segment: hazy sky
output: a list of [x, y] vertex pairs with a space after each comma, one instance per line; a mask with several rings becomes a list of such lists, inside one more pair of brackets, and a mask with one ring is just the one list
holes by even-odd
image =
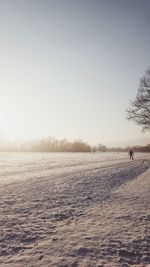
[[129, 99], [135, 99], [140, 78], [150, 65], [150, 0], [44, 0], [0, 0], [0, 133], [4, 138], [15, 139], [32, 139], [47, 136], [53, 136], [57, 138], [81, 139], [91, 144], [101, 143], [105, 144], [138, 138], [142, 136], [140, 128], [126, 120], [126, 109], [129, 105]]

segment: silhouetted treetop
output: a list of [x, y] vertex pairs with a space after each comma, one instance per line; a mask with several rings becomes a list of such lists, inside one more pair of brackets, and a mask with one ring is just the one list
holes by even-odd
[[147, 71], [146, 71], [144, 75], [140, 80], [140, 82], [137, 95], [134, 101], [131, 101], [129, 109], [127, 111], [127, 119], [134, 121], [137, 125], [141, 126], [143, 131], [145, 131], [150, 130], [150, 66]]

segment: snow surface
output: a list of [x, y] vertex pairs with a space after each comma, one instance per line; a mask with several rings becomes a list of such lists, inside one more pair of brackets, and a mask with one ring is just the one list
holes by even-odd
[[[7, 153], [0, 153], [0, 266], [60, 266], [58, 267], [77, 266], [91, 267], [98, 266], [147, 266], [150, 262], [150, 256], [149, 252], [150, 244], [150, 235], [148, 225], [150, 218], [148, 211], [150, 184], [148, 179], [150, 162], [150, 154], [136, 154], [134, 162], [129, 160], [129, 156], [125, 153]], [[138, 176], [147, 171], [147, 176]], [[143, 246], [144, 248], [143, 252], [139, 252]], [[141, 210], [137, 210], [139, 205]], [[144, 183], [145, 187], [141, 187]]]

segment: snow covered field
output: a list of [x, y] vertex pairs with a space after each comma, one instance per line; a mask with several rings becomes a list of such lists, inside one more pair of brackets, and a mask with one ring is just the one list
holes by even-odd
[[149, 207], [150, 199], [150, 154], [135, 154], [135, 161], [130, 161], [127, 154], [123, 153], [12, 153], [0, 153], [0, 266], [50, 266], [69, 267], [120, 266], [124, 267], [129, 266], [148, 266], [150, 263], [150, 233], [149, 229], [150, 217]]

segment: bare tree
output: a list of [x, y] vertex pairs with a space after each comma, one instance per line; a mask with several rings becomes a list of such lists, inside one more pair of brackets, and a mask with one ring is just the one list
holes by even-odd
[[144, 75], [140, 80], [140, 82], [138, 92], [136, 97], [134, 101], [131, 101], [129, 109], [127, 109], [127, 119], [134, 121], [136, 124], [142, 127], [142, 131], [146, 132], [144, 131], [150, 130], [150, 66], [147, 71], [146, 71]]

